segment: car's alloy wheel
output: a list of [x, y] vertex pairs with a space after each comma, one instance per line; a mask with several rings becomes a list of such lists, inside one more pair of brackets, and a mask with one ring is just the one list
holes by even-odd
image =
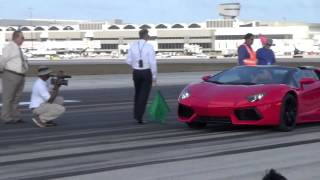
[[280, 122], [279, 129], [282, 131], [291, 131], [296, 125], [297, 107], [297, 101], [295, 97], [293, 95], [289, 94], [285, 96], [285, 97], [283, 100], [280, 117]]
[[190, 122], [186, 124], [191, 128], [196, 129], [200, 129], [206, 127], [207, 124], [205, 122], [201, 122], [195, 121], [194, 122]]

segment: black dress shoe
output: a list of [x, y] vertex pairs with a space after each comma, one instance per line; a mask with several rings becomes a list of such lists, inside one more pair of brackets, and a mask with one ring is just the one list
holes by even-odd
[[13, 122], [17, 124], [20, 123], [26, 123], [24, 120], [20, 119], [15, 121]]
[[11, 124], [17, 124], [13, 121], [6, 121], [3, 123], [8, 125]]
[[137, 120], [138, 124], [144, 124], [144, 121], [140, 119], [141, 120]]

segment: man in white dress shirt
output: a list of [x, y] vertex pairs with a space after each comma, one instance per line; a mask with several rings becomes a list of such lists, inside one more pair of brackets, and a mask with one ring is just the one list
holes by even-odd
[[1, 58], [1, 63], [3, 67], [2, 84], [2, 100], [3, 104], [2, 108], [1, 117], [2, 121], [6, 124], [14, 124], [24, 122], [21, 118], [20, 113], [18, 109], [19, 102], [22, 94], [25, 82], [25, 75], [28, 70], [28, 64], [26, 58], [21, 51], [20, 47], [24, 41], [24, 37], [22, 31], [14, 31], [12, 37], [12, 41], [7, 45], [3, 48], [3, 54]]
[[134, 119], [136, 119], [139, 124], [143, 124], [143, 115], [145, 111], [152, 84], [153, 82], [156, 83], [157, 77], [157, 63], [155, 57], [155, 52], [152, 45], [146, 42], [149, 38], [148, 31], [147, 29], [143, 29], [139, 31], [139, 40], [133, 43], [130, 48], [128, 52], [128, 56], [126, 60], [127, 64], [131, 66], [133, 70], [133, 78], [135, 90], [134, 103]]

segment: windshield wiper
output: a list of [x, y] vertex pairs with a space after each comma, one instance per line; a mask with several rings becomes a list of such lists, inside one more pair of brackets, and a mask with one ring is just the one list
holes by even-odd
[[256, 83], [250, 82], [243, 82], [238, 84], [247, 85], [256, 85]]
[[224, 84], [224, 83], [217, 81], [207, 81], [209, 82], [217, 84]]
[[256, 85], [256, 83], [248, 82], [229, 82], [231, 83], [227, 83], [225, 84], [236, 85]]

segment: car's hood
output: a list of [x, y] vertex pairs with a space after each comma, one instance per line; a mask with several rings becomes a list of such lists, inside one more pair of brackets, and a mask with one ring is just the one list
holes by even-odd
[[[275, 93], [282, 93], [287, 92], [288, 87], [285, 85], [230, 85], [218, 84], [203, 82], [204, 83], [195, 84], [189, 87], [189, 91], [191, 92], [191, 96], [196, 99], [211, 104], [218, 104], [224, 106], [230, 106], [238, 104], [242, 102], [247, 102], [247, 97], [251, 95], [259, 94], [260, 93], [264, 93], [270, 96]], [[269, 100], [274, 97], [268, 97]]]

